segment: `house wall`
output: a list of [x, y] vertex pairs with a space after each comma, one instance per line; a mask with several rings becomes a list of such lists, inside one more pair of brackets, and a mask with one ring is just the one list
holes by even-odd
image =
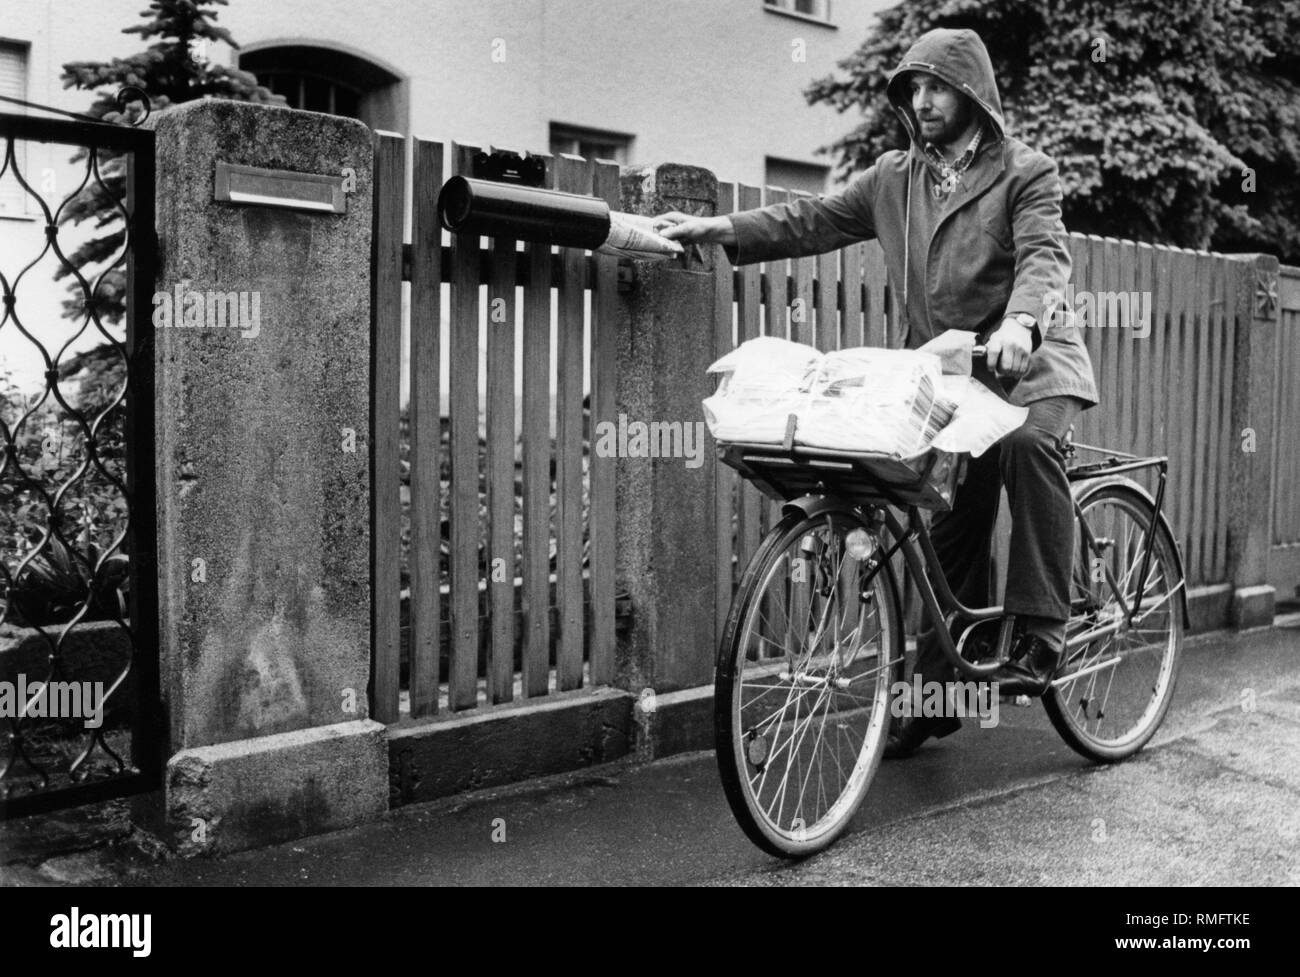
[[[548, 149], [552, 121], [632, 134], [629, 163], [642, 164], [684, 159], [711, 169], [722, 179], [762, 185], [768, 158], [829, 165], [816, 151], [851, 129], [853, 121], [824, 106], [808, 106], [800, 92], [856, 48], [886, 0], [831, 0], [831, 26], [767, 10], [761, 0], [605, 0], [480, 0], [460, 3], [405, 0], [370, 6], [343, 0], [233, 0], [217, 17], [246, 51], [284, 44], [314, 44], [344, 50], [377, 63], [402, 79], [383, 111], [400, 133], [534, 151]], [[7, 0], [0, 38], [29, 43], [27, 99], [76, 112], [90, 105], [88, 92], [63, 89], [59, 78], [65, 62], [126, 56], [142, 48], [142, 40], [121, 30], [139, 19], [140, 0]], [[26, 220], [0, 219], [0, 271], [21, 268], [44, 243], [38, 207]], [[44, 321], [57, 316], [66, 292], [39, 266], [25, 278], [24, 305]], [[81, 176], [62, 147], [39, 146], [31, 149], [27, 172], [54, 174], [52, 185], [65, 191]], [[0, 356], [17, 377], [34, 383], [43, 365], [30, 344], [0, 335]], [[213, 45], [206, 54], [215, 62], [235, 64], [238, 54], [227, 45]], [[76, 230], [59, 235], [76, 243]]]

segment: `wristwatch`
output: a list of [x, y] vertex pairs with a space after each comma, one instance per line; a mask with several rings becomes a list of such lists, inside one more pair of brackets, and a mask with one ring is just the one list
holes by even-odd
[[1020, 312], [1013, 315], [1005, 317], [1017, 322], [1017, 323], [1030, 330], [1032, 335], [1032, 350], [1036, 350], [1041, 343], [1042, 339], [1038, 321], [1036, 317], [1029, 313], [1024, 312]]

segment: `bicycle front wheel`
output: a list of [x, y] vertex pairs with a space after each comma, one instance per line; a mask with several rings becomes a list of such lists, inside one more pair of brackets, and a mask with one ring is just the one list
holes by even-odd
[[[1085, 490], [1079, 502], [1085, 525], [1079, 527], [1071, 589], [1072, 615], [1067, 628], [1068, 656], [1060, 676], [1042, 700], [1049, 717], [1064, 740], [1081, 755], [1098, 762], [1116, 762], [1134, 754], [1149, 741], [1167, 713], [1172, 699], [1183, 635], [1183, 582], [1173, 540], [1164, 523], [1155, 521], [1154, 505], [1136, 485], [1109, 483]], [[1126, 621], [1125, 606], [1132, 608], [1141, 593], [1137, 616]], [[1143, 576], [1144, 550], [1149, 529], [1152, 542]]]
[[809, 517], [799, 513], [785, 517], [773, 528], [742, 577], [719, 651], [715, 688], [715, 737], [720, 774], [730, 806], [743, 830], [762, 850], [784, 857], [803, 857], [829, 846], [848, 824], [864, 798], [881, 759], [888, 730], [890, 684], [902, 675], [903, 640], [897, 587], [887, 562], [865, 583], [872, 557], [880, 554], [879, 542], [852, 511], [844, 508]]

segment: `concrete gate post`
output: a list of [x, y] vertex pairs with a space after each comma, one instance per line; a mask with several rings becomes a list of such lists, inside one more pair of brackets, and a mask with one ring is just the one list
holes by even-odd
[[152, 811], [152, 827], [185, 854], [226, 852], [338, 828], [380, 814], [388, 809], [388, 763], [384, 727], [367, 718], [370, 650], [369, 511], [369, 289], [372, 147], [369, 129], [350, 119], [208, 98], [166, 111], [151, 120], [157, 141], [159, 265], [155, 301], [161, 674], [169, 737], [164, 811]]
[[[713, 673], [717, 550], [714, 446], [704, 427], [701, 402], [716, 386], [704, 371], [714, 358], [715, 262], [718, 248], [691, 248], [684, 259], [637, 263], [635, 285], [627, 296], [619, 335], [617, 414], [628, 432], [616, 466], [618, 571], [620, 585], [630, 594], [631, 622], [619, 636], [616, 684], [636, 693], [653, 688], [661, 707], [669, 704], [662, 694], [709, 683]], [[671, 210], [713, 216], [717, 205], [717, 180], [709, 170], [675, 163], [624, 170], [621, 180], [622, 210], [648, 216]], [[652, 458], [636, 452], [637, 436], [643, 435]], [[681, 446], [674, 456], [663, 457], [665, 442]]]
[[1272, 624], [1277, 596], [1267, 580], [1272, 527], [1271, 510], [1272, 460], [1278, 420], [1274, 415], [1274, 381], [1278, 343], [1279, 300], [1278, 295], [1279, 259], [1269, 255], [1232, 255], [1238, 267], [1236, 294], [1227, 297], [1235, 306], [1237, 320], [1229, 447], [1232, 451], [1227, 541], [1228, 575], [1233, 588], [1230, 621], [1238, 629]]

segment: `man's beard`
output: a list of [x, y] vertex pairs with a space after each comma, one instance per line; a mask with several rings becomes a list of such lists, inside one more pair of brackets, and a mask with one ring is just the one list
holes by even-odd
[[965, 134], [973, 119], [973, 109], [968, 99], [960, 110], [949, 120], [945, 121], [939, 115], [932, 118], [944, 123], [937, 128], [921, 128], [918, 117], [918, 130], [923, 142], [928, 142], [940, 147], [947, 147], [957, 141]]

